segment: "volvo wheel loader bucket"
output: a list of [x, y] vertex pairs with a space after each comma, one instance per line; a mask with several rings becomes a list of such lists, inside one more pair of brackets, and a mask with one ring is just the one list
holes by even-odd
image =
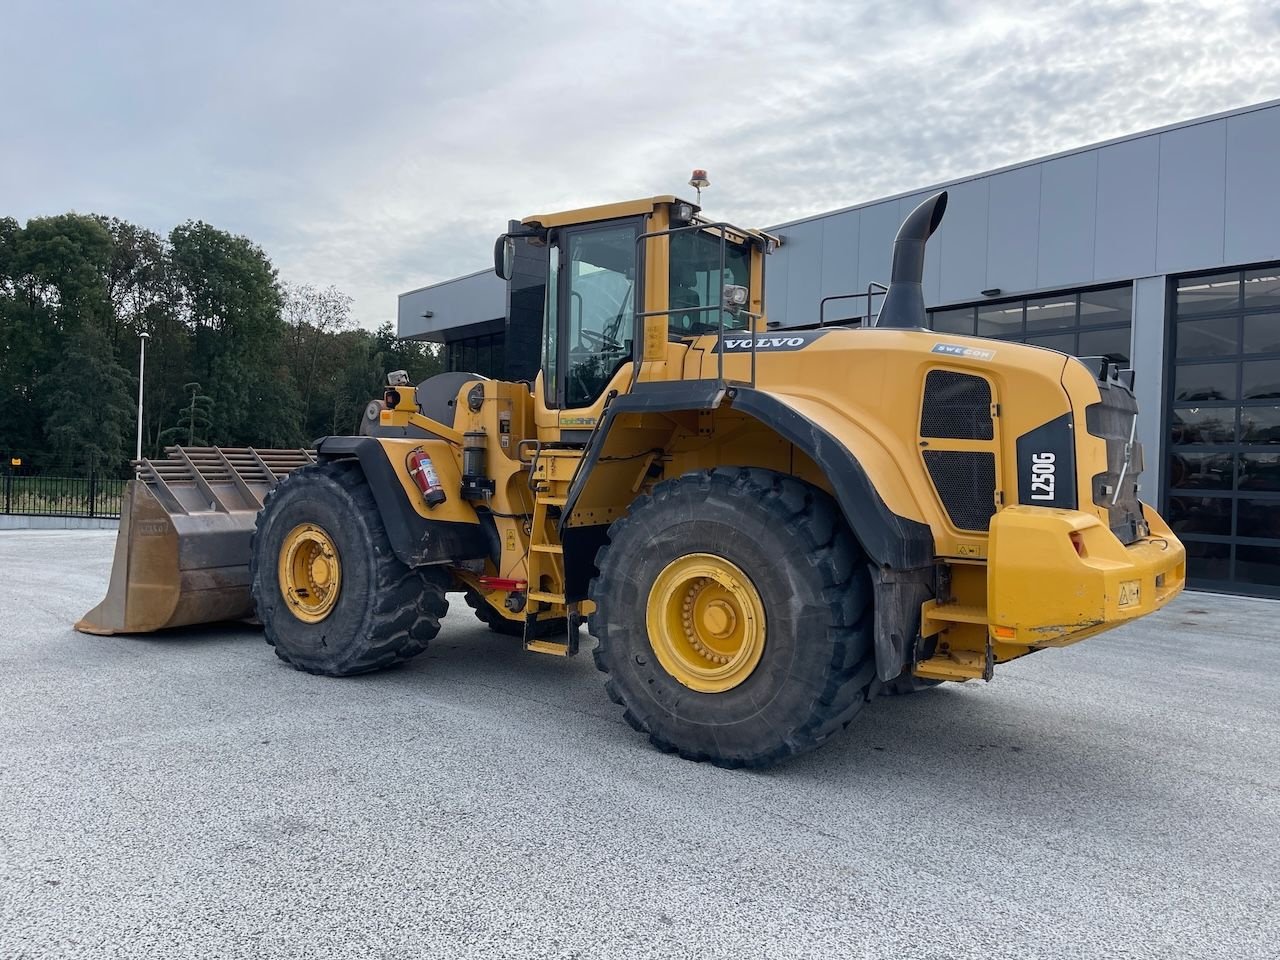
[[248, 618], [254, 614], [249, 585], [250, 546], [257, 513], [268, 491], [287, 473], [315, 460], [307, 450], [257, 450], [250, 448], [196, 448], [166, 447], [167, 460], [139, 460], [124, 501], [107, 596], [74, 625], [77, 630], [89, 634], [144, 633], [178, 626]]

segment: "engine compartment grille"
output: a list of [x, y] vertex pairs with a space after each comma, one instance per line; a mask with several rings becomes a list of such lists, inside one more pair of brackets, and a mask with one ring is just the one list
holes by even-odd
[[944, 507], [956, 527], [963, 530], [986, 531], [995, 512], [996, 462], [994, 453], [977, 451], [924, 450], [923, 457], [928, 471]]
[[991, 440], [995, 434], [991, 412], [992, 398], [990, 384], [980, 377], [949, 370], [932, 370], [926, 375], [920, 427], [920, 436], [930, 438], [978, 440]]

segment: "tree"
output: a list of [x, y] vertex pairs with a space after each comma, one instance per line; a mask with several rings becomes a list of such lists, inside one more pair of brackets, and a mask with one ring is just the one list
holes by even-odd
[[127, 459], [134, 418], [131, 392], [136, 381], [115, 359], [109, 344], [100, 329], [84, 324], [68, 341], [67, 352], [41, 385], [44, 393], [58, 398], [58, 402], [51, 404], [44, 425], [45, 439], [56, 456], [89, 472], [118, 469]]
[[212, 424], [210, 409], [213, 403], [212, 398], [201, 393], [201, 386], [198, 382], [185, 383], [183, 389], [189, 393], [190, 399], [177, 416], [178, 425], [163, 431], [160, 435], [161, 445], [184, 442], [188, 446], [206, 446], [209, 442], [205, 439]]
[[378, 349], [375, 337], [366, 330], [355, 330], [339, 337], [342, 349], [343, 361], [335, 379], [329, 416], [320, 433], [327, 434], [342, 434], [354, 431], [367, 402], [382, 395], [387, 371], [383, 364], [384, 358]]
[[[281, 361], [284, 350], [284, 324], [281, 316], [282, 296], [275, 269], [261, 249], [246, 238], [229, 234], [202, 222], [190, 221], [170, 232], [170, 274], [180, 312], [195, 337], [191, 369], [213, 399], [214, 427], [210, 441], [227, 445], [263, 436], [300, 438], [298, 392], [276, 382], [289, 376], [287, 365]], [[272, 406], [262, 405], [267, 395]]]
[[309, 434], [323, 433], [322, 425], [326, 420], [344, 358], [339, 334], [352, 329], [354, 323], [350, 315], [351, 298], [332, 286], [320, 289], [307, 285], [291, 285], [285, 284], [283, 313], [287, 325], [288, 353], [293, 382], [301, 397], [302, 420]]
[[[31, 219], [23, 229], [10, 219], [0, 222], [0, 265], [5, 277], [0, 282], [0, 445], [32, 455], [31, 461], [39, 464], [46, 441], [62, 452], [83, 448], [90, 438], [85, 430], [75, 426], [76, 412], [59, 409], [67, 403], [66, 392], [85, 369], [101, 369], [107, 378], [103, 394], [109, 402], [114, 374], [123, 370], [116, 364], [107, 339], [94, 337], [110, 314], [104, 281], [111, 254], [111, 236], [96, 219], [75, 214]], [[87, 360], [77, 368], [74, 360]]]
[[298, 447], [323, 434], [352, 431], [367, 401], [381, 394], [388, 370], [405, 369], [417, 381], [441, 369], [434, 345], [397, 341], [389, 323], [372, 332], [354, 327], [349, 298], [334, 287], [284, 286], [264, 251], [251, 241], [196, 220], [181, 224], [165, 236], [118, 218], [71, 213], [19, 222], [0, 217], [0, 445], [38, 466], [64, 455], [92, 465], [122, 465], [131, 453], [139, 335], [147, 332], [144, 452], [154, 455], [164, 443]]
[[162, 239], [154, 232], [113, 217], [99, 216], [95, 218], [111, 237], [111, 253], [106, 272], [106, 294], [110, 309], [105, 328], [113, 345], [119, 348], [124, 338], [136, 336], [145, 330], [154, 335], [152, 328], [172, 313], [172, 304], [167, 282], [166, 253]]
[[374, 333], [376, 348], [387, 371], [405, 369], [413, 382], [418, 382], [443, 371], [443, 362], [440, 345], [417, 340], [404, 340], [397, 338], [390, 321], [385, 321]]

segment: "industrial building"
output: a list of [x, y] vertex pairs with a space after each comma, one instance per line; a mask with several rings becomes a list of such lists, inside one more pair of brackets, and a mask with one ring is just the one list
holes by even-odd
[[[921, 199], [944, 186], [950, 193], [947, 214], [926, 255], [925, 295], [934, 329], [1035, 344], [1081, 356], [1107, 355], [1134, 368], [1141, 411], [1138, 434], [1145, 450], [1143, 497], [1154, 502], [1188, 546], [1190, 587], [1280, 597], [1280, 146], [1280, 101], [1273, 101], [1152, 130], [767, 228], [784, 240], [767, 264], [766, 309], [771, 323], [784, 325], [874, 312], [876, 284], [887, 279], [892, 239], [902, 219]], [[506, 287], [490, 269], [400, 295], [399, 336], [444, 342], [449, 369], [502, 375]]]

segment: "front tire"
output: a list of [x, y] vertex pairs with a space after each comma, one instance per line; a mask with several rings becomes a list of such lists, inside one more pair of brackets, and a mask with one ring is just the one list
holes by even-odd
[[422, 653], [440, 629], [440, 619], [447, 610], [448, 575], [434, 568], [410, 568], [396, 558], [364, 473], [352, 460], [318, 464], [292, 473], [273, 488], [258, 516], [251, 549], [250, 571], [252, 596], [267, 639], [281, 659], [304, 672], [333, 676], [348, 676], [386, 668]]
[[882, 687], [882, 696], [903, 696], [921, 692], [932, 689], [940, 685], [943, 681], [913, 676], [911, 665], [908, 665], [899, 676], [888, 682]]
[[830, 496], [793, 478], [760, 469], [722, 468], [667, 480], [633, 505], [629, 514], [611, 527], [609, 541], [597, 558], [599, 573], [590, 592], [598, 607], [590, 619], [597, 666], [610, 675], [606, 686], [611, 699], [625, 707], [625, 719], [660, 749], [726, 767], [764, 767], [815, 748], [848, 724], [866, 701], [874, 675], [871, 587], [865, 560]]

